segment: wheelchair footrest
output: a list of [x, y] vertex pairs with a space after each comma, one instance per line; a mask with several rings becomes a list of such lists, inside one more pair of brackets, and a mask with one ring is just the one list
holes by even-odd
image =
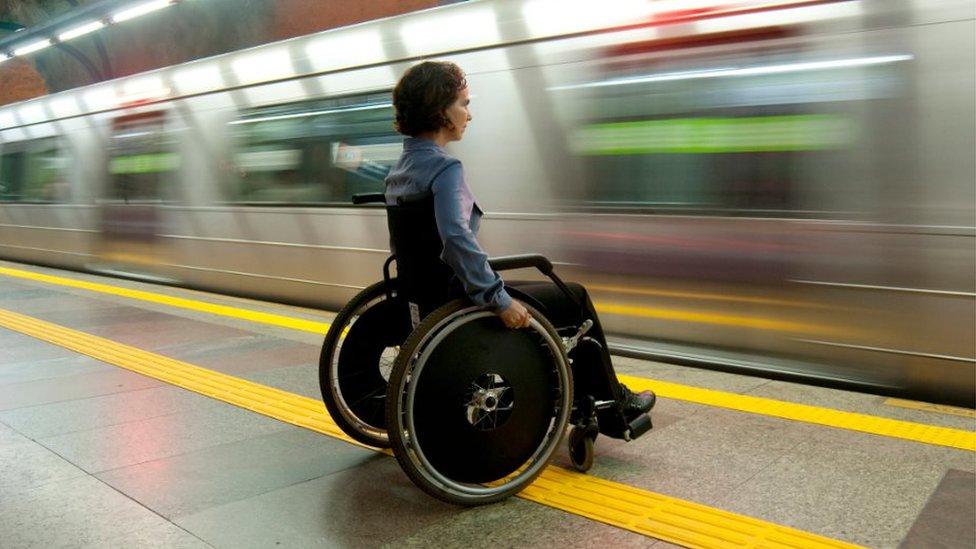
[[624, 440], [629, 441], [636, 439], [651, 429], [653, 425], [649, 414], [642, 414], [630, 422], [624, 434]]

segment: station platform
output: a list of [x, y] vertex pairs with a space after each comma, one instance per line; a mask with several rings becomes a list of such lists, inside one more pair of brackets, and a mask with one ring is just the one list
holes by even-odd
[[0, 543], [4, 547], [553, 547], [976, 547], [976, 421], [973, 411], [619, 357], [613, 359], [624, 382], [634, 389], [653, 388], [659, 395], [652, 432], [631, 443], [600, 437], [594, 466], [586, 475], [572, 471], [564, 444], [550, 468], [520, 496], [498, 504], [468, 509], [441, 503], [414, 487], [391, 456], [350, 442], [329, 419], [320, 400], [317, 367], [320, 347], [332, 315], [328, 312], [0, 261]]

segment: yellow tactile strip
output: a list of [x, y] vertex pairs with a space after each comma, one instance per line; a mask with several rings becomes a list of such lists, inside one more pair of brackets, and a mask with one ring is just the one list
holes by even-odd
[[835, 337], [844, 335], [849, 337], [850, 333], [834, 327], [758, 317], [709, 312], [641, 306], [595, 301], [594, 306], [599, 313], [673, 321], [726, 326], [734, 326], [780, 332], [803, 334], [816, 334]]
[[620, 375], [619, 379], [631, 389], [637, 391], [652, 389], [658, 396], [757, 414], [862, 432], [877, 435], [972, 451], [976, 451], [976, 432], [929, 425], [819, 407], [694, 387], [630, 376]]
[[[619, 376], [629, 386], [638, 390], [653, 389], [660, 397], [687, 401], [710, 406], [723, 407], [739, 411], [773, 416], [843, 429], [931, 444], [976, 451], [976, 432], [939, 427], [781, 401], [693, 387], [672, 383], [628, 376]], [[326, 334], [329, 324], [280, 315], [208, 303], [195, 300], [33, 272], [25, 270], [0, 267], [0, 275], [114, 295], [186, 309], [319, 334]]]
[[330, 325], [328, 323], [313, 321], [282, 315], [250, 310], [150, 292], [50, 275], [17, 269], [0, 267], [0, 274], [12, 277], [118, 296], [190, 310], [246, 320], [262, 324], [271, 325], [325, 335]]
[[976, 410], [966, 408], [915, 401], [895, 398], [889, 398], [884, 401], [885, 405], [923, 411], [928, 412], [976, 419]]
[[[525, 499], [632, 531], [689, 547], [712, 548], [753, 547], [786, 548], [844, 548], [857, 546], [813, 534], [613, 482], [551, 466], [530, 486], [519, 495]], [[67, 348], [105, 362], [298, 426], [353, 443], [335, 424], [319, 401], [224, 374], [13, 312], [0, 309], [0, 326]]]

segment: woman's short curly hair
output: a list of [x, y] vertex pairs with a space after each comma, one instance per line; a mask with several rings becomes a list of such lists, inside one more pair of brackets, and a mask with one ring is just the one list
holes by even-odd
[[395, 127], [398, 132], [410, 136], [415, 136], [427, 132], [436, 131], [442, 127], [449, 127], [450, 123], [445, 113], [449, 106], [457, 99], [458, 95], [467, 85], [464, 73], [456, 64], [448, 62], [427, 61], [409, 68], [398, 82], [393, 92], [393, 103], [395, 110]]

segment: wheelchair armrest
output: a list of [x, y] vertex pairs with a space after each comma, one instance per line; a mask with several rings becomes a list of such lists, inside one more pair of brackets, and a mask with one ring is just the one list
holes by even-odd
[[544, 256], [537, 254], [526, 254], [524, 255], [515, 255], [490, 258], [489, 264], [493, 270], [500, 271], [534, 267], [547, 276], [552, 276], [553, 270], [552, 263]]
[[352, 200], [353, 204], [378, 203], [385, 203], [386, 199], [384, 193], [359, 193], [352, 196]]
[[488, 259], [489, 264], [493, 270], [499, 271], [533, 267], [552, 280], [561, 291], [574, 303], [579, 306], [583, 306], [580, 300], [555, 273], [552, 263], [545, 256], [538, 254], [526, 254], [522, 255], [502, 256]]

